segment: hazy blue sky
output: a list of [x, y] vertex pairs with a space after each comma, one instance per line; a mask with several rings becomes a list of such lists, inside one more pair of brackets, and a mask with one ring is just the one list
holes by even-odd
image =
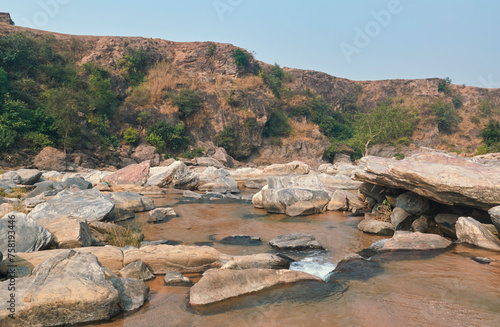
[[284, 66], [322, 71], [335, 76], [358, 80], [406, 78], [451, 77], [454, 83], [485, 87], [500, 87], [500, 66], [498, 62], [500, 51], [500, 0], [469, 1], [461, 0], [344, 0], [340, 1], [328, 0], [305, 1], [295, 0], [156, 0], [148, 1], [108, 0], [0, 0], [0, 11], [9, 11], [17, 25], [71, 34], [111, 35], [155, 37], [176, 41], [210, 41], [231, 43], [256, 53], [256, 58], [269, 63], [277, 63]]

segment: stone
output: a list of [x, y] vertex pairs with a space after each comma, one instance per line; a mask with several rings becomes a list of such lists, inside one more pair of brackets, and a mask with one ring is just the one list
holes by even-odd
[[471, 244], [479, 247], [497, 251], [500, 251], [500, 239], [488, 230], [483, 227], [481, 223], [470, 217], [459, 217], [456, 223], [456, 233], [458, 240], [462, 242]]
[[135, 164], [129, 165], [104, 178], [104, 181], [110, 185], [132, 185], [143, 186], [147, 182], [147, 178], [149, 174], [150, 170], [150, 161], [144, 161], [139, 164]]
[[8, 184], [11, 188], [16, 186], [16, 184], [21, 184], [21, 176], [15, 171], [10, 171], [0, 175], [0, 183], [5, 184], [3, 185]]
[[[16, 279], [16, 320], [8, 318], [7, 301], [0, 302], [0, 326], [49, 326], [68, 325], [95, 321], [106, 320], [122, 312], [122, 302], [118, 292], [111, 281], [107, 280], [103, 269], [94, 255], [78, 253], [72, 250], [64, 250], [37, 266], [31, 277]], [[0, 283], [0, 292], [1, 298], [8, 298], [7, 287], [8, 281]]]
[[187, 166], [183, 162], [177, 161], [169, 166], [165, 167], [157, 167], [150, 170], [150, 175], [146, 185], [149, 186], [165, 187], [192, 190], [196, 188], [199, 180], [199, 176], [191, 172]]
[[447, 236], [455, 239], [457, 238], [456, 233], [456, 228], [455, 230], [456, 223], [460, 215], [450, 214], [438, 214], [434, 219], [437, 224], [439, 229], [443, 234]]
[[419, 215], [424, 213], [429, 210], [430, 206], [429, 207], [429, 202], [427, 199], [412, 192], [407, 192], [400, 195], [396, 198], [396, 207], [402, 208], [404, 210], [408, 213], [412, 215]]
[[112, 201], [115, 205], [115, 209], [128, 210], [134, 212], [140, 212], [149, 211], [155, 209], [156, 207], [152, 199], [148, 197], [135, 193], [126, 191], [122, 192], [116, 192], [105, 195], [105, 197]]
[[302, 233], [292, 233], [290, 234], [286, 234], [280, 235], [276, 237], [269, 242], [270, 245], [281, 250], [291, 250], [295, 251], [310, 250], [324, 250], [324, 248], [315, 238], [312, 234]]
[[358, 224], [358, 229], [366, 233], [384, 236], [392, 236], [394, 233], [394, 228], [392, 224], [390, 223], [377, 220], [369, 219], [365, 219]]
[[45, 147], [34, 159], [34, 164], [38, 169], [43, 170], [65, 171], [67, 167], [66, 164], [66, 158], [63, 152], [56, 149], [52, 147]]
[[112, 278], [110, 280], [114, 287], [119, 293], [119, 296], [125, 312], [132, 311], [141, 307], [148, 298], [149, 292], [149, 288], [142, 280], [131, 278]]
[[179, 272], [171, 271], [172, 272], [168, 272], [165, 274], [164, 281], [165, 285], [170, 286], [181, 286], [189, 287], [193, 285], [192, 281], [188, 278], [184, 276], [180, 273]]
[[200, 174], [200, 178], [203, 179], [216, 179], [222, 177], [226, 177], [230, 175], [230, 173], [226, 170], [221, 168], [209, 167], [208, 167]]
[[239, 189], [238, 184], [234, 179], [224, 176], [213, 180], [209, 180], [201, 179], [197, 187], [199, 191], [211, 192], [224, 193], [222, 194], [231, 193], [240, 193]]
[[367, 197], [370, 197], [376, 200], [377, 203], [382, 204], [385, 199], [386, 201], [386, 188], [381, 186], [365, 182], [364, 182], [360, 185], [359, 190], [359, 192]]
[[400, 232], [395, 234], [393, 238], [385, 240], [380, 246], [374, 247], [378, 252], [395, 251], [423, 251], [444, 249], [450, 246], [452, 242], [445, 238], [435, 234], [426, 234], [417, 232], [413, 233], [407, 232]]
[[12, 262], [4, 260], [0, 266], [0, 274], [5, 276], [10, 268], [15, 267], [15, 274], [17, 278], [21, 277], [30, 276], [34, 268], [44, 261], [51, 258], [57, 254], [58, 254], [67, 250], [61, 249], [50, 249], [52, 250], [47, 250], [31, 252], [27, 253], [21, 252], [16, 253], [16, 255], [13, 259]]
[[79, 176], [75, 176], [77, 177], [63, 178], [62, 185], [64, 190], [65, 189], [78, 189], [83, 190], [92, 188], [92, 183], [86, 180], [83, 177]]
[[87, 223], [94, 239], [98, 242], [102, 242], [104, 243], [108, 241], [111, 235], [124, 234], [126, 233], [126, 228], [113, 223], [110, 223], [98, 221], [91, 221]]
[[148, 222], [160, 222], [172, 217], [176, 217], [177, 215], [174, 209], [172, 208], [157, 208], [149, 212], [149, 216]]
[[434, 201], [445, 204], [467, 206], [487, 210], [497, 205], [500, 198], [500, 166], [489, 166], [473, 162], [468, 159], [445, 153], [418, 153], [400, 160], [368, 156], [361, 159], [353, 179], [385, 186], [406, 189]]
[[262, 240], [259, 236], [239, 235], [233, 235], [222, 238], [219, 243], [226, 244], [248, 246], [258, 245], [262, 244]]
[[146, 241], [148, 240], [141, 242], [140, 247], [152, 246], [161, 245], [178, 245], [182, 243], [181, 241], [166, 240]]
[[345, 190], [358, 190], [362, 182], [352, 180], [349, 176], [338, 174], [334, 175], [334, 176], [322, 173], [324, 174], [317, 175], [319, 179], [325, 187], [333, 188]]
[[411, 222], [409, 225], [407, 221], [407, 219], [412, 216], [411, 215], [403, 209], [398, 207], [397, 207], [392, 210], [390, 217], [391, 218], [391, 222], [395, 229], [400, 229], [406, 227], [407, 225], [411, 226]]
[[327, 209], [329, 211], [347, 211], [349, 208], [348, 200], [348, 196], [346, 192], [341, 190], [336, 190], [338, 191], [335, 191], [331, 198], [331, 199], [328, 204]]
[[287, 270], [257, 269], [238, 270], [224, 269], [206, 272], [203, 276], [190, 290], [189, 297], [189, 303], [194, 308], [201, 307], [250, 294], [253, 294], [281, 286], [296, 284], [302, 282], [311, 282], [324, 284], [324, 281], [320, 278], [303, 272]]
[[496, 206], [488, 210], [488, 214], [489, 214], [492, 221], [492, 222], [496, 228], [499, 234], [500, 232], [500, 206]]
[[285, 213], [290, 216], [308, 215], [318, 213], [325, 211], [330, 200], [330, 196], [326, 191], [310, 189], [290, 188], [286, 189], [265, 189], [261, 190], [263, 207], [268, 213]]
[[69, 249], [96, 245], [97, 241], [93, 237], [87, 223], [77, 218], [76, 219], [70, 216], [63, 216], [53, 220], [42, 226], [54, 235], [54, 240], [57, 244], [58, 248], [63, 249]]
[[231, 168], [235, 166], [234, 165], [233, 158], [227, 154], [226, 150], [224, 148], [220, 147], [216, 147], [215, 150], [216, 151], [212, 154], [211, 155], [212, 158], [215, 159], [224, 165]]
[[263, 169], [263, 173], [267, 175], [278, 176], [294, 174], [301, 175], [305, 175], [310, 172], [310, 168], [307, 164], [300, 162], [296, 161], [291, 163], [283, 164], [274, 164]]
[[150, 145], [144, 144], [142, 144], [137, 147], [133, 152], [131, 156], [131, 158], [140, 163], [147, 161], [149, 162], [151, 166], [157, 166], [159, 165], [161, 161], [161, 157], [158, 153], [155, 147]]
[[195, 165], [199, 166], [208, 167], [222, 168], [225, 166], [221, 162], [216, 159], [212, 157], [198, 157], [193, 160], [195, 164]]
[[420, 216], [419, 218], [414, 221], [413, 222], [411, 226], [411, 231], [414, 232], [426, 233], [428, 232], [430, 228], [430, 224], [429, 220], [430, 219], [425, 216]]
[[269, 176], [266, 178], [269, 189], [274, 189], [297, 188], [318, 190], [323, 190], [326, 188], [317, 175], [299, 175], [297, 176]]
[[155, 246], [146, 246], [139, 249], [130, 249], [124, 251], [124, 264], [126, 265], [137, 260], [141, 260], [152, 270], [154, 274], [164, 274], [170, 271], [176, 271], [182, 273], [196, 273], [203, 272], [209, 269], [221, 267], [223, 261], [228, 261], [230, 257], [221, 253], [213, 248], [205, 246], [190, 246], [178, 245], [174, 246], [168, 245], [157, 245]]
[[[19, 212], [14, 211], [5, 215], [0, 221], [0, 251], [4, 253], [8, 253], [9, 243], [14, 244], [16, 253], [25, 252], [33, 252], [42, 250], [50, 247], [53, 241], [53, 235], [46, 229], [40, 226], [30, 219], [24, 214]], [[9, 242], [9, 235], [13, 235], [8, 231], [15, 231], [14, 242]], [[13, 225], [14, 229], [11, 228]]]
[[38, 182], [39, 181], [41, 176], [42, 176], [42, 172], [36, 169], [20, 169], [16, 171], [16, 172], [20, 178], [20, 184], [25, 185], [32, 185]]
[[84, 190], [52, 199], [44, 203], [37, 205], [30, 213], [28, 217], [39, 223], [46, 223], [59, 217], [66, 216], [71, 216], [80, 219], [91, 221], [96, 220], [100, 221], [106, 219], [113, 209], [115, 205], [99, 191], [94, 189], [90, 189], [88, 190]]
[[[255, 208], [264, 209], [263, 199], [262, 194], [262, 190], [261, 190], [252, 197], [252, 204]], [[268, 188], [267, 184], [263, 189], [268, 189]]]
[[243, 182], [243, 186], [248, 189], [261, 189], [265, 186], [263, 184], [257, 183], [253, 181], [248, 181], [244, 183]]
[[291, 260], [279, 255], [268, 253], [260, 253], [256, 254], [241, 256], [236, 256], [232, 258], [232, 261], [241, 269], [261, 268], [264, 269], [288, 269], [290, 266]]
[[35, 188], [27, 194], [26, 198], [32, 198], [36, 197], [40, 195], [47, 196], [53, 196], [64, 190], [64, 186], [61, 182], [49, 181], [44, 181], [35, 184]]
[[139, 260], [128, 264], [122, 269], [118, 272], [119, 276], [123, 277], [139, 279], [145, 281], [153, 279], [155, 277], [151, 270], [141, 260]]
[[123, 251], [119, 248], [115, 246], [105, 245], [107, 246], [86, 247], [82, 248], [78, 248], [76, 251], [80, 253], [90, 253], [96, 256], [103, 267], [109, 268], [111, 270], [115, 273], [117, 273], [125, 266], [124, 261], [124, 255]]

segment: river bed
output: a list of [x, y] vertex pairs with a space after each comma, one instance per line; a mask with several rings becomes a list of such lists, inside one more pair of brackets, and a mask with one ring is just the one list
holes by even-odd
[[[500, 253], [459, 244], [446, 251], [421, 253], [410, 252], [379, 255], [372, 258], [369, 266], [339, 282], [338, 292], [324, 293], [311, 288], [304, 300], [299, 301], [288, 297], [286, 292], [258, 297], [252, 302], [221, 312], [195, 313], [188, 305], [189, 287], [168, 287], [163, 284], [163, 276], [157, 276], [154, 280], [146, 282], [151, 289], [149, 301], [138, 311], [114, 318], [111, 322], [85, 325], [114, 327], [125, 326], [137, 327], [142, 326], [239, 326], [481, 326], [500, 326], [500, 261], [482, 265], [470, 258], [475, 257], [487, 257], [500, 260]], [[210, 202], [188, 201], [179, 194], [170, 194], [154, 199], [157, 206], [172, 206], [179, 216], [166, 222], [152, 225], [147, 224], [147, 213], [138, 215], [135, 224], [143, 225], [148, 240], [167, 240], [178, 241], [185, 245], [208, 245], [226, 254], [241, 255], [275, 251], [268, 244], [269, 240], [281, 234], [300, 232], [312, 233], [328, 251], [303, 254], [284, 253], [299, 261], [292, 265], [292, 269], [302, 270], [323, 277], [345, 256], [368, 247], [374, 242], [383, 238], [362, 233], [356, 227], [362, 218], [339, 212], [330, 212], [303, 217], [288, 217], [284, 215], [269, 214], [246, 203], [218, 200]], [[218, 242], [223, 236], [242, 234], [262, 237], [262, 245], [254, 246], [225, 245]], [[190, 275], [195, 282], [201, 277]]]

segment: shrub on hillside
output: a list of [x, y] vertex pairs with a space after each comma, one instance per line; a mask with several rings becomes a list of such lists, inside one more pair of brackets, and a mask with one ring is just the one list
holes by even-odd
[[203, 106], [203, 102], [200, 92], [189, 89], [182, 89], [177, 96], [173, 96], [173, 101], [174, 105], [178, 108], [180, 112], [183, 117], [188, 117], [194, 114], [200, 110]]
[[123, 139], [126, 144], [134, 145], [138, 142], [139, 138], [139, 133], [137, 129], [132, 127], [130, 127], [124, 132]]
[[437, 119], [437, 123], [439, 131], [446, 134], [450, 134], [454, 132], [457, 128], [462, 119], [458, 114], [457, 110], [453, 106], [450, 102], [444, 102], [443, 100], [439, 99], [431, 105], [431, 109]]
[[247, 53], [246, 53], [240, 49], [235, 49], [232, 54], [237, 66], [241, 68], [245, 68], [249, 66], [250, 64], [250, 59]]
[[480, 135], [483, 140], [483, 142], [488, 148], [488, 152], [500, 152], [500, 123], [497, 121], [490, 120], [488, 124], [482, 130]]
[[149, 143], [157, 148], [158, 152], [162, 153], [166, 152], [170, 154], [177, 154], [185, 150], [188, 146], [190, 142], [188, 137], [184, 135], [184, 129], [185, 127], [183, 123], [179, 123], [173, 126], [167, 121], [160, 121], [153, 125], [148, 129], [148, 133], [147, 140]]

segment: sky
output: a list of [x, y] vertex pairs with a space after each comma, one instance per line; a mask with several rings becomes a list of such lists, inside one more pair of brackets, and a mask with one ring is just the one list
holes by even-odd
[[357, 80], [406, 79], [440, 77], [450, 77], [454, 84], [492, 88], [500, 88], [500, 66], [498, 62], [500, 51], [500, 0], [469, 1], [461, 0], [274, 0], [118, 0], [0, 0], [0, 12], [9, 12], [16, 25], [69, 34], [91, 35], [139, 36], [179, 41], [208, 41], [230, 43], [252, 52], [258, 60], [282, 66], [321, 71], [334, 76]]

